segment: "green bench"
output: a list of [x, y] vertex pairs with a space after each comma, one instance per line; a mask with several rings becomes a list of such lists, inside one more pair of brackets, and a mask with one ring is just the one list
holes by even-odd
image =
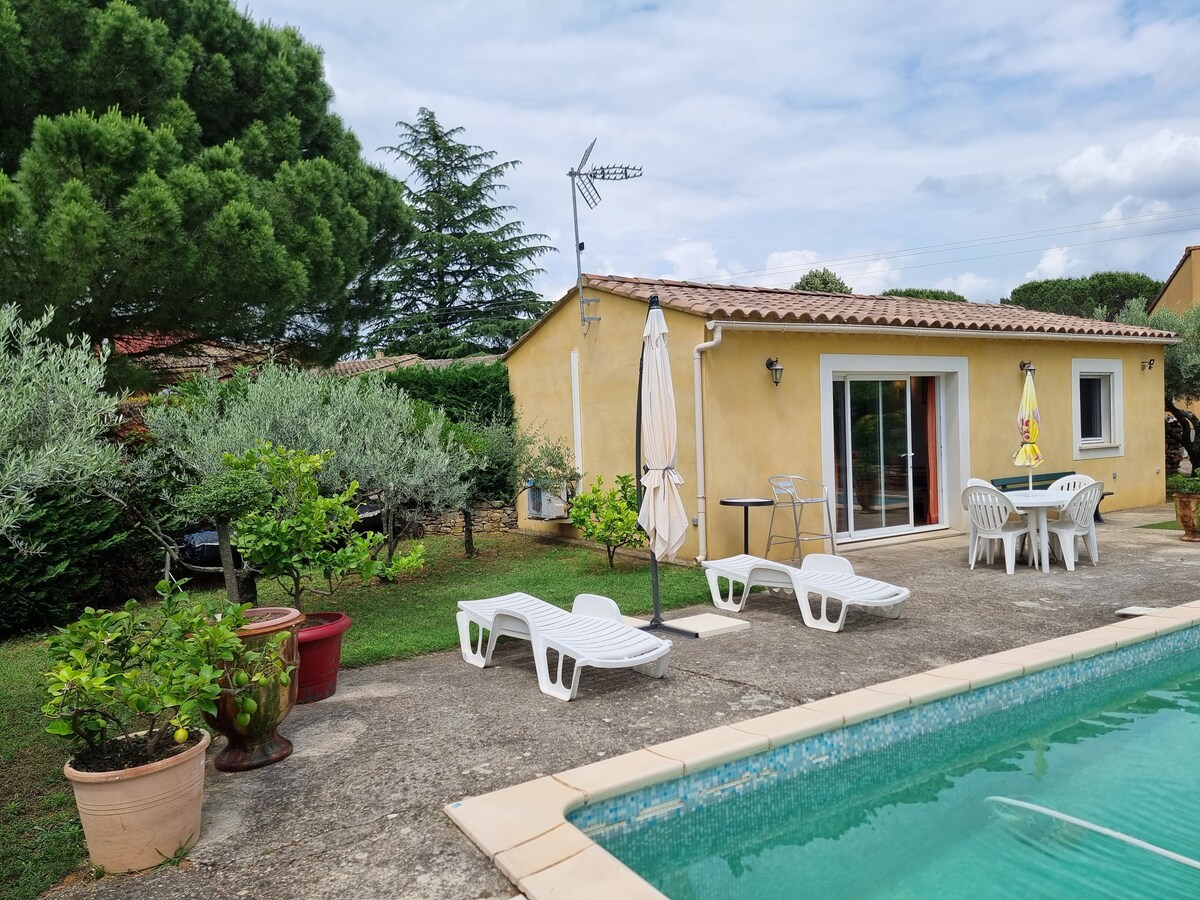
[[[1030, 484], [1030, 477], [1027, 475], [1009, 476], [991, 479], [991, 484], [999, 490], [1005, 492], [1016, 490], [1028, 489]], [[1062, 471], [1060, 472], [1034, 472], [1032, 478], [1033, 489], [1046, 489], [1054, 482], [1061, 478], [1078, 474], [1073, 471]], [[1094, 517], [1096, 522], [1103, 523], [1098, 504]], [[1114, 495], [1112, 491], [1105, 491], [1101, 497], [1101, 503], [1105, 497]]]

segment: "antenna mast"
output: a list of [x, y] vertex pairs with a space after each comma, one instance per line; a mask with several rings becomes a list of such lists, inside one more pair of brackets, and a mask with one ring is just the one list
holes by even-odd
[[598, 303], [600, 298], [585, 298], [583, 293], [581, 256], [584, 246], [579, 237], [579, 225], [576, 193], [582, 195], [589, 208], [594, 209], [601, 201], [595, 181], [622, 181], [642, 177], [642, 166], [620, 165], [594, 166], [590, 169], [584, 170], [596, 142], [594, 138], [585, 151], [578, 165], [567, 173], [572, 183], [572, 207], [577, 268], [577, 284], [579, 299], [581, 323], [586, 335], [590, 322], [601, 320], [599, 315], [587, 315], [587, 304]]

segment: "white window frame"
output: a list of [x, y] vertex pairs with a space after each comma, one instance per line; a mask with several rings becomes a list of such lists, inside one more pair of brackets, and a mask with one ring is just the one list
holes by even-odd
[[[1072, 378], [1071, 382], [1073, 459], [1081, 460], [1124, 456], [1123, 363], [1120, 359], [1077, 358], [1072, 360]], [[1109, 434], [1106, 440], [1083, 439], [1081, 425], [1080, 380], [1085, 377], [1099, 377], [1107, 387]]]

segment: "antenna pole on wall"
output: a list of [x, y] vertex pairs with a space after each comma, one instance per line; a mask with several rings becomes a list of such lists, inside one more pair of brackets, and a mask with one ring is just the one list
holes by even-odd
[[581, 324], [586, 335], [591, 322], [600, 321], [600, 315], [588, 315], [588, 305], [599, 303], [598, 298], [587, 298], [584, 294], [582, 274], [582, 255], [584, 245], [579, 236], [577, 193], [582, 195], [589, 208], [594, 209], [601, 199], [594, 181], [621, 181], [641, 177], [643, 173], [641, 166], [617, 165], [594, 166], [584, 170], [596, 142], [593, 138], [577, 166], [568, 172], [572, 187], [572, 206], [578, 290]]

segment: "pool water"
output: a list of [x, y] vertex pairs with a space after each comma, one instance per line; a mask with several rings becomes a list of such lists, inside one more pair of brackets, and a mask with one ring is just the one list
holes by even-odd
[[[708, 800], [680, 815], [589, 831], [600, 844], [670, 898], [826, 898], [1200, 897], [1200, 858], [1200, 652], [1194, 649], [909, 738], [822, 767], [783, 776], [754, 791]], [[1144, 843], [1145, 847], [1054, 817], [1055, 812]]]

